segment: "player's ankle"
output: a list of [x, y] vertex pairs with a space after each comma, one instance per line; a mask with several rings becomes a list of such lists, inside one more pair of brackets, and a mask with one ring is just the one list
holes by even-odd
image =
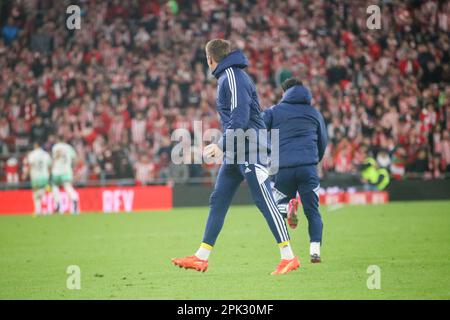
[[295, 257], [292, 249], [289, 242], [287, 241], [279, 244], [280, 250], [280, 255], [282, 260], [290, 260], [294, 258]]
[[320, 249], [321, 243], [319, 242], [311, 242], [310, 245], [310, 256], [316, 255], [320, 257]]
[[201, 243], [200, 247], [199, 248], [195, 254], [196, 257], [202, 260], [208, 260], [213, 247], [205, 243]]

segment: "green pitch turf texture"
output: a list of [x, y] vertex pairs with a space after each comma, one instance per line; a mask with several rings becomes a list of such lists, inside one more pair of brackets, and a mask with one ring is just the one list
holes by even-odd
[[[275, 277], [269, 275], [279, 261], [279, 252], [261, 214], [253, 206], [235, 206], [231, 208], [211, 258], [208, 272], [204, 273], [181, 269], [172, 265], [170, 258], [192, 254], [200, 243], [207, 214], [207, 207], [176, 209], [169, 212], [154, 212], [123, 214], [83, 214], [79, 216], [4, 216], [0, 217], [0, 299], [450, 299], [450, 202], [433, 202], [405, 202], [368, 206], [345, 206], [341, 208], [321, 208], [325, 227], [321, 264], [311, 264], [308, 258], [309, 248], [305, 218], [302, 214], [299, 228], [291, 232], [294, 250], [301, 260], [301, 268], [287, 275]], [[69, 290], [66, 286], [68, 265], [78, 265], [81, 270], [81, 290]], [[379, 266], [381, 273], [381, 289], [368, 290], [367, 285], [367, 268], [371, 265]]]

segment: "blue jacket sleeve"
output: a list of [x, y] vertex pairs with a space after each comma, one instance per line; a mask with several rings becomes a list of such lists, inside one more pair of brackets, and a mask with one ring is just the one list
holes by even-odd
[[273, 113], [272, 108], [269, 108], [267, 109], [261, 113], [262, 118], [265, 123], [267, 129], [270, 130], [272, 127]]
[[[219, 145], [224, 152], [226, 149], [226, 142], [229, 138], [233, 140], [235, 129], [243, 129], [244, 131], [248, 128], [248, 124], [250, 120], [251, 97], [247, 82], [232, 71], [227, 75], [227, 79], [223, 81], [223, 85], [221, 86], [219, 94], [226, 94], [226, 97], [230, 99], [230, 116], [229, 121], [222, 138]], [[228, 93], [225, 91], [228, 90]]]
[[230, 93], [230, 103], [231, 107], [230, 120], [227, 129], [247, 129], [250, 118], [251, 98], [249, 90], [248, 85], [238, 74], [237, 78], [231, 70], [231, 80], [229, 77], [227, 82], [229, 87], [231, 84]]
[[327, 145], [328, 141], [327, 130], [323, 117], [319, 112], [319, 116], [318, 118], [319, 122], [318, 133], [318, 144], [319, 162], [321, 161], [324, 155]]

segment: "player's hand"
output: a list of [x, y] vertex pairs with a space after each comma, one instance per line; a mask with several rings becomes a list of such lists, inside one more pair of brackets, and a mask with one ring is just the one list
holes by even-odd
[[210, 144], [205, 147], [203, 152], [205, 157], [207, 158], [220, 157], [222, 156], [222, 150], [216, 145], [218, 144]]

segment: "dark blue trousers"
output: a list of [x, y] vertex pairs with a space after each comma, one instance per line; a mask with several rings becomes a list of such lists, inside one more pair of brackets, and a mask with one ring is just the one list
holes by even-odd
[[210, 198], [210, 209], [203, 240], [204, 243], [213, 246], [223, 226], [224, 220], [234, 195], [239, 186], [245, 178], [251, 191], [251, 194], [256, 205], [264, 216], [278, 244], [289, 241], [289, 235], [283, 218], [278, 209], [272, 193], [267, 168], [259, 164], [222, 164], [216, 182], [214, 190]]
[[304, 213], [308, 221], [310, 241], [313, 242], [322, 242], [323, 222], [319, 210], [319, 200], [318, 191], [320, 184], [316, 165], [312, 165], [308, 166], [300, 166], [288, 168], [280, 168], [275, 178], [275, 196], [281, 213], [286, 215], [286, 210], [281, 209], [292, 199], [296, 197], [296, 193], [299, 193], [303, 207]]

